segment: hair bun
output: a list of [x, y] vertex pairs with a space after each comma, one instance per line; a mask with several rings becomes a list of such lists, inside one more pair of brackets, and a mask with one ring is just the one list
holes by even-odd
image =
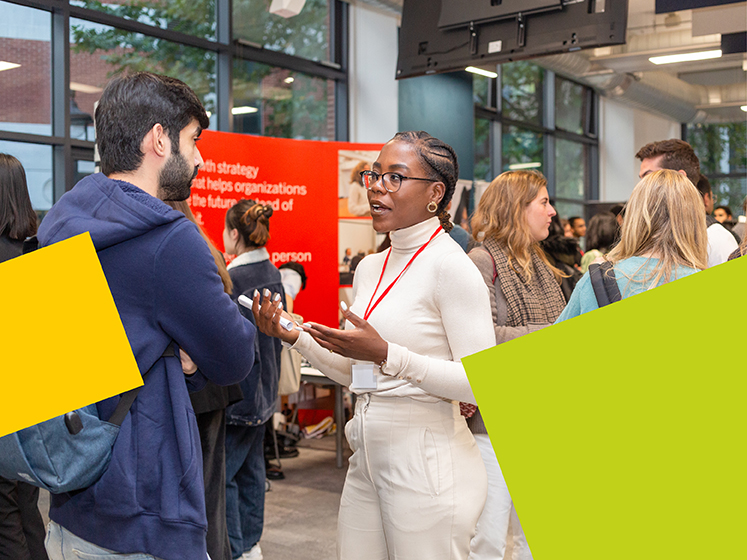
[[271, 205], [264, 205], [263, 208], [262, 213], [266, 218], [270, 218], [273, 214], [274, 211]]

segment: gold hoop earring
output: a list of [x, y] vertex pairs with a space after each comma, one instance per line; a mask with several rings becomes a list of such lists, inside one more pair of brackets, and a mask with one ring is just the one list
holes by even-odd
[[427, 204], [427, 209], [430, 213], [434, 213], [436, 212], [438, 208], [438, 204], [434, 201], [430, 201], [428, 205]]

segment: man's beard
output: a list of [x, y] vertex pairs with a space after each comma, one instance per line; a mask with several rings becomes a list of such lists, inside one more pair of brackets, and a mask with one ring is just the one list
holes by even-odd
[[185, 157], [179, 152], [172, 154], [162, 169], [159, 174], [158, 198], [164, 201], [183, 201], [190, 197], [190, 191], [193, 180], [197, 176], [199, 168], [195, 166], [193, 171], [189, 165]]

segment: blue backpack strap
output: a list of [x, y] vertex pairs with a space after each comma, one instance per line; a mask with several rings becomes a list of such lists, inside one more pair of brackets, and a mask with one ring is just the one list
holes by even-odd
[[[123, 393], [114, 411], [107, 422], [120, 427], [136, 398], [143, 386], [140, 386]], [[83, 422], [75, 410], [64, 414], [64, 422], [68, 431], [72, 435], [77, 435], [83, 428]], [[160, 357], [172, 357], [176, 355], [173, 341], [171, 341]], [[155, 365], [155, 362], [144, 375], [141, 375], [144, 381]]]
[[[124, 420], [129, 410], [143, 386], [139, 386], [122, 394], [120, 400], [108, 421], [109, 423], [120, 426]], [[161, 356], [162, 357], [171, 357], [176, 356], [173, 340], [171, 341]], [[155, 365], [155, 362], [144, 375], [142, 375], [144, 381]], [[66, 414], [66, 426], [68, 423]], [[70, 429], [69, 424], [67, 429]]]
[[590, 279], [598, 305], [600, 308], [618, 301], [622, 299], [616, 280], [612, 263], [606, 261], [600, 264], [591, 264], [589, 267], [589, 273]]

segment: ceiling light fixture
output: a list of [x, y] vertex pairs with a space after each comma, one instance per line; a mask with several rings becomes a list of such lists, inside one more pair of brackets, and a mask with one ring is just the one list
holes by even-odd
[[498, 74], [494, 72], [471, 66], [465, 68], [466, 71], [483, 76], [490, 78], [497, 78]]
[[270, 13], [286, 18], [289, 18], [298, 15], [302, 10], [305, 4], [306, 0], [272, 0], [269, 10]]
[[82, 93], [91, 94], [101, 93], [103, 90], [102, 88], [86, 84], [79, 83], [70, 81], [70, 89], [73, 91]]
[[21, 66], [20, 64], [12, 63], [13, 62], [0, 61], [0, 71], [2, 71], [16, 68]]
[[234, 107], [232, 110], [232, 115], [237, 115], [250, 114], [258, 112], [258, 110], [256, 107], [248, 106], [242, 106], [238, 107]]
[[521, 163], [513, 164], [509, 165], [509, 170], [516, 170], [527, 169], [540, 168], [543, 164], [540, 162], [529, 162], [525, 163]]
[[665, 64], [684, 62], [705, 60], [719, 58], [723, 55], [721, 50], [712, 50], [710, 51], [704, 51], [689, 53], [685, 53], [673, 55], [650, 57], [649, 61], [656, 65]]

